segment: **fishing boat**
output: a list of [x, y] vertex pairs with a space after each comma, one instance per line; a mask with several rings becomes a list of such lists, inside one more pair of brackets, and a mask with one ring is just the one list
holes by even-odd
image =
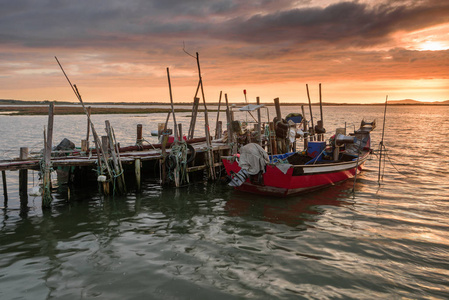
[[370, 132], [376, 127], [376, 121], [368, 122], [362, 121], [359, 129], [346, 136], [345, 128], [339, 128], [328, 141], [311, 141], [307, 143], [307, 148], [299, 152], [292, 152], [274, 155], [269, 155], [259, 144], [251, 143], [240, 148], [239, 153], [231, 156], [223, 156], [222, 161], [230, 180], [229, 185], [240, 191], [272, 196], [281, 197], [303, 193], [333, 185], [354, 177], [360, 171], [372, 152]]

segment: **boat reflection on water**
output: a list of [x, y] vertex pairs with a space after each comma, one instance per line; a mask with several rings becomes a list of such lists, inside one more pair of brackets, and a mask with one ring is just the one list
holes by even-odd
[[325, 211], [327, 207], [331, 206], [336, 207], [345, 206], [349, 206], [353, 204], [351, 191], [353, 186], [353, 181], [348, 181], [320, 190], [297, 196], [286, 198], [280, 198], [266, 197], [235, 191], [225, 205], [225, 209], [232, 216], [249, 217], [264, 221], [291, 226], [305, 226], [304, 230], [308, 227], [307, 222], [316, 222]]

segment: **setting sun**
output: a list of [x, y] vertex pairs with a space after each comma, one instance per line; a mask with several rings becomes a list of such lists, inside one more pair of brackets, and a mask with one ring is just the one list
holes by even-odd
[[441, 42], [431, 41], [427, 41], [421, 44], [420, 43], [419, 49], [421, 50], [438, 51], [445, 50], [449, 49], [449, 45], [445, 45]]

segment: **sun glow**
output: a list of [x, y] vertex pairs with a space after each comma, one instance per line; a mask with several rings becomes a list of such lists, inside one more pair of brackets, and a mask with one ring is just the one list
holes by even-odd
[[418, 48], [420, 49], [418, 50], [431, 51], [436, 51], [445, 50], [449, 49], [449, 46], [447, 45], [442, 44], [444, 43], [433, 41], [427, 41], [425, 42], [420, 44]]

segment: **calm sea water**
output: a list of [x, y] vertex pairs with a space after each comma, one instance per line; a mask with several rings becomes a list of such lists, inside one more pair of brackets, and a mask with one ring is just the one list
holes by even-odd
[[[69, 202], [64, 193], [56, 194], [51, 211], [41, 211], [41, 198], [29, 197], [29, 211], [21, 214], [17, 183], [18, 172], [7, 172], [9, 200], [0, 213], [0, 299], [340, 299], [449, 299], [449, 237], [449, 142], [447, 138], [449, 107], [422, 106], [388, 107], [385, 137], [385, 144], [388, 151], [382, 182], [378, 184], [378, 161], [375, 155], [366, 165], [364, 171], [357, 179], [354, 195], [351, 181], [312, 193], [285, 199], [270, 198], [238, 193], [221, 184], [199, 183], [181, 189], [163, 189], [150, 181], [145, 181], [142, 194], [131, 192], [124, 197], [104, 198], [93, 189], [75, 189]], [[19, 147], [26, 146], [37, 152], [42, 148], [43, 129], [47, 122], [45, 116], [0, 116], [0, 157], [17, 157]], [[361, 119], [377, 119], [379, 126], [373, 134], [373, 148], [377, 149], [382, 129], [383, 107], [346, 106], [342, 107], [324, 107], [324, 123], [329, 133], [337, 127], [357, 127]], [[134, 144], [136, 124], [143, 123], [145, 136], [152, 142], [149, 131], [165, 120], [166, 114], [126, 115], [93, 116], [97, 131], [103, 132], [105, 118], [109, 119], [122, 145]], [[54, 144], [66, 137], [78, 144], [86, 132], [86, 121], [84, 116], [56, 116]], [[177, 121], [189, 126], [187, 114], [178, 114]], [[30, 187], [38, 174], [29, 171]], [[203, 136], [203, 126], [199, 123], [196, 135]], [[215, 124], [215, 113], [211, 113], [210, 124]], [[286, 114], [295, 109], [289, 107], [282, 110]]]

